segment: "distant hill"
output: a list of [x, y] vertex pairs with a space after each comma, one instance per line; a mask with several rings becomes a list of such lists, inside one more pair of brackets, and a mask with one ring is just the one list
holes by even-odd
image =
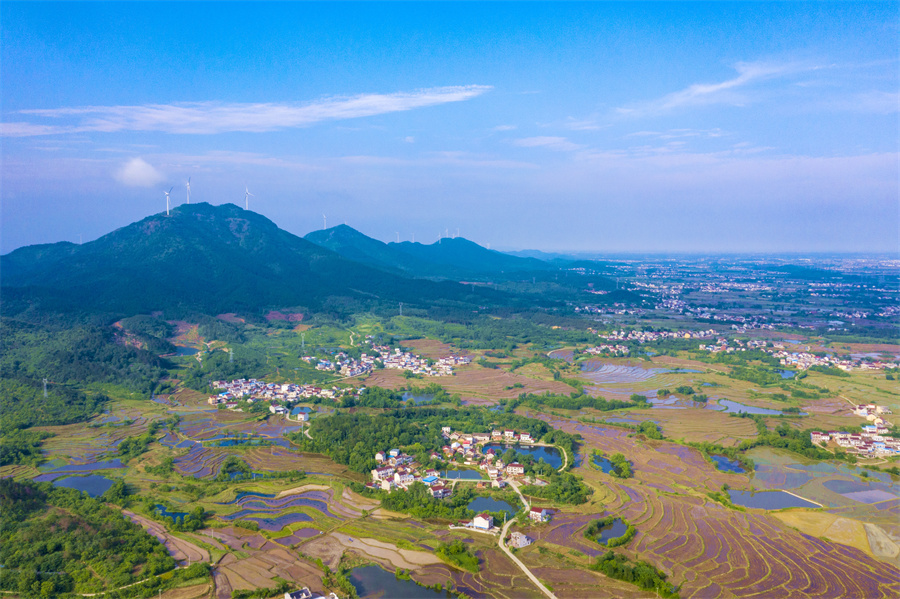
[[408, 257], [381, 241], [369, 237], [347, 225], [339, 225], [331, 228], [314, 231], [306, 235], [304, 239], [330, 250], [348, 259], [375, 267], [384, 270], [416, 276], [428, 270], [429, 265]]
[[493, 291], [448, 282], [438, 283], [405, 278], [366, 266], [283, 230], [263, 216], [231, 204], [217, 206], [201, 203], [178, 206], [170, 215], [156, 214], [82, 245], [63, 243], [25, 247], [0, 257], [4, 310], [8, 314], [27, 310], [99, 312], [134, 314], [172, 308], [195, 310], [209, 314], [297, 306], [315, 309], [325, 305], [347, 305], [348, 310], [366, 303], [389, 301], [424, 303], [444, 300], [474, 302], [503, 297]]
[[305, 239], [338, 253], [346, 258], [392, 272], [400, 272], [419, 277], [457, 279], [497, 277], [503, 274], [545, 270], [552, 267], [542, 261], [531, 258], [522, 258], [487, 249], [465, 238], [447, 238], [429, 245], [414, 242], [386, 243], [370, 238], [346, 225], [341, 225], [333, 228], [311, 232]]
[[539, 250], [517, 250], [513, 251], [504, 251], [503, 253], [512, 256], [523, 258], [533, 258], [547, 262], [554, 261], [568, 261], [577, 259], [573, 255], [560, 253], [550, 253]]

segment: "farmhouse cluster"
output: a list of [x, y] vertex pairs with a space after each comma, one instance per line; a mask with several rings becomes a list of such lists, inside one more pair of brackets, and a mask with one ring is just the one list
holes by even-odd
[[772, 356], [779, 358], [782, 365], [795, 367], [801, 370], [805, 370], [813, 366], [835, 367], [847, 371], [856, 368], [860, 369], [879, 370], [887, 368], [896, 368], [900, 366], [897, 362], [875, 361], [871, 362], [851, 359], [842, 359], [831, 355], [819, 356], [806, 352], [775, 351]]
[[[380, 451], [375, 454], [375, 460], [379, 466], [371, 471], [372, 481], [366, 485], [373, 489], [377, 488], [389, 492], [396, 490], [406, 490], [414, 483], [418, 482], [426, 485], [434, 498], [441, 499], [451, 496], [453, 490], [448, 486], [444, 486], [440, 479], [440, 473], [436, 470], [431, 469], [423, 471], [413, 457], [403, 453], [398, 449], [392, 449], [386, 454]], [[430, 457], [434, 459], [440, 459], [440, 454], [432, 453]]]
[[890, 431], [887, 427], [872, 425], [866, 425], [860, 434], [854, 434], [834, 431], [828, 432], [813, 431], [810, 436], [813, 443], [826, 444], [833, 442], [848, 453], [856, 454], [869, 457], [882, 457], [894, 455], [900, 455], [900, 440], [885, 435]]
[[596, 346], [590, 347], [585, 349], [584, 352], [589, 354], [596, 355], [607, 353], [624, 356], [628, 355], [630, 351], [627, 346], [621, 345], [600, 344]]
[[425, 376], [449, 376], [453, 374], [453, 366], [471, 363], [471, 357], [450, 355], [433, 361], [412, 353], [374, 343], [372, 336], [367, 336], [365, 342], [371, 346], [373, 353], [363, 352], [358, 360], [343, 352], [336, 353], [332, 361], [310, 356], [302, 358], [311, 363], [315, 362], [317, 370], [332, 371], [348, 377], [369, 374], [379, 365], [387, 369], [395, 369], [408, 371]]
[[702, 339], [714, 337], [718, 334], [714, 329], [702, 331], [660, 331], [656, 332], [652, 331], [644, 331], [632, 330], [628, 332], [622, 330], [598, 335], [602, 338], [613, 341], [636, 341], [640, 343], [651, 342], [669, 338], [678, 339]]
[[[218, 380], [211, 383], [212, 388], [224, 390], [208, 398], [208, 404], [212, 405], [225, 404], [226, 408], [233, 409], [238, 407], [238, 399], [252, 403], [257, 401], [282, 402], [290, 403], [314, 397], [322, 397], [336, 400], [348, 395], [357, 396], [364, 388], [340, 388], [336, 387], [324, 388], [311, 385], [305, 385], [274, 383], [269, 383], [255, 379], [239, 379], [231, 381]], [[287, 413], [287, 409], [273, 404], [271, 408], [274, 413]]]
[[[442, 435], [450, 443], [442, 447], [441, 454], [434, 452], [428, 456], [433, 460], [449, 460], [461, 455], [464, 465], [477, 466], [487, 473], [494, 488], [502, 488], [506, 486], [506, 479], [525, 475], [525, 466], [516, 463], [505, 464], [492, 447], [482, 451], [482, 445], [489, 442], [508, 443], [533, 443], [534, 440], [529, 433], [518, 433], [512, 430], [494, 430], [490, 433], [465, 434], [453, 431], [450, 427], [443, 427]], [[439, 471], [430, 469], [423, 471], [412, 456], [406, 455], [398, 449], [392, 449], [386, 454], [380, 451], [374, 455], [378, 467], [371, 471], [372, 481], [366, 485], [370, 488], [378, 488], [390, 492], [394, 490], [407, 490], [412, 483], [419, 482], [428, 486], [433, 497], [439, 498], [449, 497], [452, 493], [451, 487], [443, 485]]]

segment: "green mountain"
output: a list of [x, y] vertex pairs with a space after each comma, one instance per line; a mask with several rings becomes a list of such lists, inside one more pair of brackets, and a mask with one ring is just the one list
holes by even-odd
[[424, 304], [445, 300], [473, 303], [502, 299], [496, 292], [448, 282], [438, 283], [405, 278], [355, 262], [281, 229], [265, 217], [230, 204], [218, 206], [202, 203], [179, 206], [170, 215], [156, 214], [83, 245], [64, 243], [21, 248], [0, 258], [4, 310], [8, 315], [27, 311], [120, 313], [125, 315], [177, 309], [214, 314], [225, 312], [257, 312], [270, 308], [303, 307], [314, 310], [339, 304], [349, 310], [384, 302], [400, 301]]
[[490, 250], [463, 238], [447, 238], [430, 245], [411, 242], [385, 243], [371, 238], [345, 225], [328, 229], [315, 231], [307, 235], [305, 239], [336, 252], [346, 258], [390, 272], [398, 272], [417, 277], [455, 279], [500, 277], [505, 274], [546, 270], [552, 267], [534, 258], [522, 258]]
[[347, 225], [340, 225], [331, 228], [314, 231], [306, 235], [304, 239], [330, 250], [348, 259], [392, 272], [416, 275], [426, 272], [432, 267], [427, 263], [421, 262], [398, 252], [387, 244], [381, 241], [369, 237]]

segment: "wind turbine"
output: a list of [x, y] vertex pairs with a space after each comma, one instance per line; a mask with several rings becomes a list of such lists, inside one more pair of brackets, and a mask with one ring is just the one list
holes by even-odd
[[245, 185], [245, 209], [249, 211], [249, 197], [255, 197], [255, 195], [250, 193], [248, 188]]
[[170, 194], [174, 188], [173, 186], [169, 191], [164, 191], [166, 198], [166, 209], [167, 217], [169, 214], [169, 204]]
[[186, 183], [187, 197], [187, 204], [190, 204], [190, 191], [191, 193], [190, 182], [191, 178], [189, 177]]

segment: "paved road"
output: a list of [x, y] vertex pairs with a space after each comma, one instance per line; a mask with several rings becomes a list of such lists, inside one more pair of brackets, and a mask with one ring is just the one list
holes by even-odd
[[[514, 520], [508, 520], [504, 526], [498, 540], [498, 545], [507, 555], [549, 599], [557, 599], [557, 597], [535, 576], [531, 572], [509, 549], [506, 545], [505, 541], [508, 531]], [[514, 482], [509, 483], [519, 495], [525, 507], [526, 512], [530, 509], [530, 505], [519, 490], [518, 485]]]
[[545, 586], [531, 572], [505, 545], [505, 540], [508, 530], [514, 521], [515, 520], [509, 520], [503, 528], [498, 542], [499, 546], [515, 564], [517, 564], [520, 568], [539, 589], [550, 599], [557, 599], [557, 597]]

